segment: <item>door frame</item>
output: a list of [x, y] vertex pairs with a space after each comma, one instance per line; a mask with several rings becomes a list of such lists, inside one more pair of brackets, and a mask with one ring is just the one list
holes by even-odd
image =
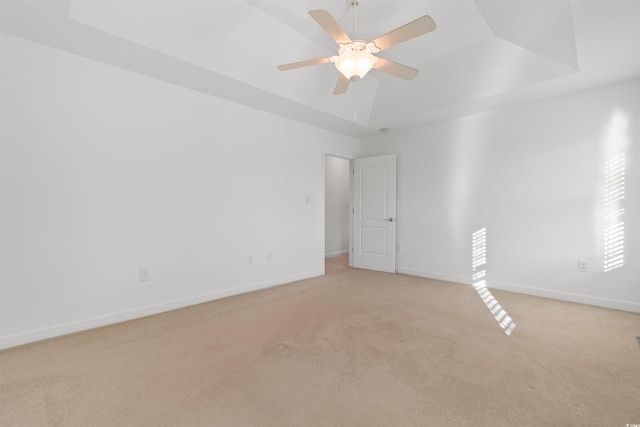
[[[325, 267], [325, 257], [326, 249], [325, 245], [326, 221], [325, 213], [326, 203], [326, 160], [327, 156], [340, 158], [349, 161], [349, 167], [350, 171], [349, 176], [349, 237], [349, 255], [348, 266], [353, 268], [354, 236], [354, 204], [355, 158], [362, 158], [354, 155], [331, 151], [322, 150], [322, 213], [321, 217], [322, 227], [322, 235], [323, 239], [321, 252], [322, 268], [323, 275], [326, 274]], [[397, 239], [396, 246], [393, 250], [397, 260]], [[397, 218], [397, 200], [396, 202], [396, 220]]]

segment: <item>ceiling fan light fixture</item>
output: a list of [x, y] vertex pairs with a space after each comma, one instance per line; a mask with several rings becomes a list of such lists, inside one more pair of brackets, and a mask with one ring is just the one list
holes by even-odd
[[367, 51], [353, 50], [348, 50], [341, 53], [334, 61], [337, 69], [347, 78], [351, 80], [355, 77], [362, 78], [370, 71], [378, 60], [379, 59]]

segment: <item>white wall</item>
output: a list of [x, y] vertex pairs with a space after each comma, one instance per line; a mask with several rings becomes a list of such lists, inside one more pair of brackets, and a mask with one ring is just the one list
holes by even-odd
[[[358, 141], [10, 36], [1, 35], [1, 216], [0, 347], [11, 346], [320, 274], [323, 270], [323, 164], [325, 152], [352, 158], [358, 154]], [[468, 283], [470, 278], [470, 234], [480, 227], [489, 228], [489, 286], [640, 312], [640, 80], [633, 81], [503, 111], [486, 113], [398, 133], [381, 134], [364, 142], [364, 155], [398, 154], [398, 271]], [[613, 145], [627, 153], [626, 264], [622, 269], [602, 273], [603, 197], [603, 165]], [[591, 273], [577, 272], [577, 259], [591, 260]], [[139, 282], [139, 268], [149, 268], [152, 280]], [[245, 262], [250, 253], [255, 263]]]
[[[397, 133], [381, 134], [362, 142], [363, 155], [396, 153], [398, 157], [398, 185], [397, 240], [400, 247], [397, 262], [399, 272], [466, 283], [471, 280], [471, 233], [482, 227], [488, 229], [488, 283], [491, 287], [632, 311], [640, 311], [640, 80], [636, 80], [530, 104], [505, 111], [489, 112]], [[626, 238], [625, 267], [603, 273], [604, 162], [615, 153], [625, 151], [627, 160], [625, 214]], [[578, 272], [578, 259], [591, 261], [591, 272]]]
[[[6, 347], [312, 276], [323, 274], [323, 164], [325, 151], [352, 158], [358, 151], [359, 141], [348, 138], [7, 35], [2, 35], [2, 134], [2, 274], [0, 286], [0, 347]], [[139, 282], [139, 268], [149, 268], [152, 280]], [[253, 255], [254, 264], [247, 264], [247, 255]], [[267, 253], [272, 253], [272, 262], [267, 262]]]
[[341, 255], [348, 253], [349, 247], [349, 201], [350, 197], [349, 188], [350, 183], [349, 178], [350, 163], [349, 160], [332, 156], [327, 156], [325, 162], [325, 256], [329, 257]]

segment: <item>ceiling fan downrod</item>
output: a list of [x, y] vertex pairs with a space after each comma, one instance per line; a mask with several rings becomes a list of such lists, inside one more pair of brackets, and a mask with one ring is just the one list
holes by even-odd
[[357, 33], [356, 28], [356, 9], [359, 4], [359, 0], [348, 0], [351, 4], [353, 13], [352, 16], [353, 16], [352, 23], [353, 29], [353, 33], [354, 37]]

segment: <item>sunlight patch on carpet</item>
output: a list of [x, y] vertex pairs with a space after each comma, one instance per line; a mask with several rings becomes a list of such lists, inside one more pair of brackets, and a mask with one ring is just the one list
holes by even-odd
[[487, 232], [485, 227], [472, 234], [472, 272], [473, 270], [472, 280], [473, 286], [487, 307], [507, 336], [510, 336], [516, 326], [515, 322], [511, 318], [496, 299], [487, 288], [485, 279], [486, 273], [487, 255]]

